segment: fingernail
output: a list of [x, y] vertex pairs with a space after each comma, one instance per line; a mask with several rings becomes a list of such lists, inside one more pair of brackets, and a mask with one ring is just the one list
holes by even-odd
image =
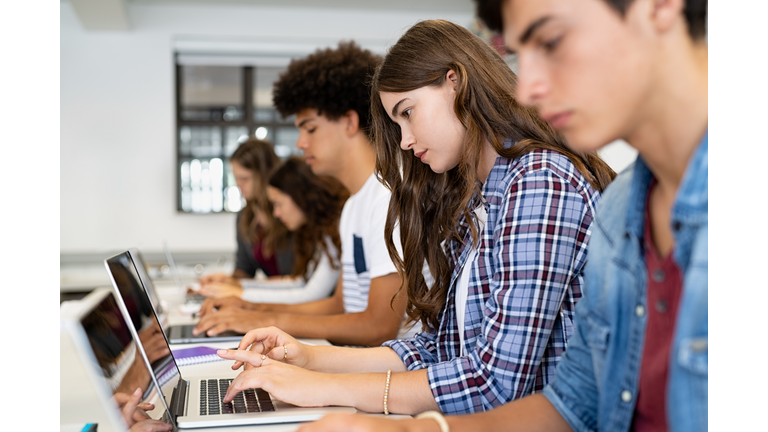
[[140, 395], [141, 393], [141, 388], [137, 388], [134, 392], [134, 395]]
[[221, 356], [223, 356], [223, 355], [227, 354], [227, 350], [220, 349], [222, 350], [217, 350], [217, 354]]

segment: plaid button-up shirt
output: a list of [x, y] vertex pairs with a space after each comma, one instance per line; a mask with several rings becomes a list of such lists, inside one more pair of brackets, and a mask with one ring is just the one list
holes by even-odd
[[559, 153], [546, 150], [535, 150], [515, 160], [498, 157], [482, 189], [487, 221], [482, 231], [476, 259], [471, 263], [464, 326], [464, 353], [462, 357], [456, 312], [455, 297], [459, 276], [472, 248], [471, 234], [466, 220], [459, 221], [464, 243], [452, 242], [446, 249], [455, 266], [439, 328], [419, 333], [412, 339], [388, 341], [384, 344], [397, 352], [409, 370], [428, 369], [428, 379], [435, 399], [443, 413], [452, 414], [484, 411], [540, 390], [551, 380], [573, 328], [574, 307], [580, 297], [590, 229], [599, 195], [566, 157]]

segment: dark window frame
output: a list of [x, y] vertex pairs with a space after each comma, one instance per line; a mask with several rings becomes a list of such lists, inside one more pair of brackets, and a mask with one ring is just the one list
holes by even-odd
[[[233, 213], [223, 205], [221, 211], [199, 212], [185, 211], [182, 206], [182, 190], [181, 167], [183, 162], [198, 159], [194, 156], [182, 154], [182, 148], [181, 131], [183, 127], [220, 127], [222, 132], [222, 144], [220, 154], [210, 156], [210, 158], [218, 157], [223, 161], [224, 165], [222, 184], [222, 197], [228, 185], [226, 175], [229, 158], [226, 154], [226, 146], [224, 142], [226, 135], [226, 127], [245, 126], [249, 137], [254, 136], [257, 128], [265, 127], [272, 132], [273, 138], [279, 129], [293, 124], [290, 118], [280, 121], [280, 115], [274, 111], [270, 121], [257, 121], [254, 114], [255, 110], [253, 92], [256, 84], [254, 71], [258, 66], [249, 65], [239, 67], [242, 74], [242, 85], [243, 115], [242, 119], [227, 121], [222, 115], [220, 120], [184, 120], [183, 115], [182, 95], [183, 91], [183, 65], [178, 62], [178, 53], [174, 55], [175, 71], [175, 106], [176, 110], [175, 123], [175, 149], [176, 157], [174, 169], [176, 205], [177, 213], [198, 215], [205, 214]], [[270, 141], [275, 144], [274, 138]]]

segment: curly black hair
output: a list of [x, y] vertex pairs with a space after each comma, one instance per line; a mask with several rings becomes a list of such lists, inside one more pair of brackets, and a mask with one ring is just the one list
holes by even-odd
[[331, 120], [336, 120], [350, 110], [356, 111], [359, 117], [359, 125], [362, 130], [367, 130], [370, 116], [370, 78], [383, 58], [362, 48], [353, 41], [341, 41], [337, 48], [320, 49], [305, 58], [293, 60], [285, 71], [274, 84], [273, 93], [273, 103], [282, 116], [286, 117], [307, 108], [314, 108]]

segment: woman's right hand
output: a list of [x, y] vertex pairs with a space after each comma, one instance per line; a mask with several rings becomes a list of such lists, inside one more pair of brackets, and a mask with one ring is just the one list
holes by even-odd
[[[236, 370], [245, 364], [247, 369], [260, 366], [262, 353], [273, 360], [305, 368], [311, 368], [312, 358], [313, 354], [311, 346], [302, 343], [281, 330], [272, 326], [273, 327], [260, 328], [249, 331], [245, 335], [241, 340], [238, 346], [239, 351], [250, 350], [253, 354], [253, 360], [246, 363], [237, 360], [233, 365], [231, 369]], [[228, 358], [223, 356], [229, 354], [219, 355], [225, 358]]]
[[161, 421], [152, 419], [146, 414], [145, 410], [150, 410], [154, 408], [154, 405], [149, 403], [140, 403], [142, 392], [141, 388], [137, 388], [131, 396], [121, 393], [116, 393], [114, 397], [120, 409], [124, 420], [129, 427], [131, 432], [155, 432], [168, 431], [172, 430], [172, 426]]

